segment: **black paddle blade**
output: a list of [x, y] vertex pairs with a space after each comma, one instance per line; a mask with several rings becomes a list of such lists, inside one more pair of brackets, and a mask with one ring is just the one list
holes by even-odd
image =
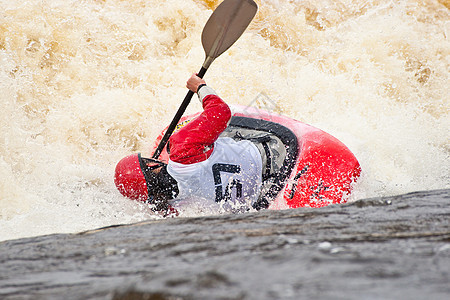
[[207, 22], [202, 33], [202, 42], [206, 57], [203, 67], [207, 69], [214, 59], [220, 55], [233, 45], [237, 39], [241, 36], [252, 20], [257, 11], [257, 4], [251, 0], [224, 0], [215, 10]]

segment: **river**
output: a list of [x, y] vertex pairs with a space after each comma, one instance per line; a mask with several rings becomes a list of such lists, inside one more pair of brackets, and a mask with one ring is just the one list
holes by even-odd
[[[140, 152], [148, 155], [155, 138], [170, 121], [186, 93], [185, 82], [192, 72], [198, 71], [204, 59], [200, 38], [203, 27], [212, 11], [220, 2], [212, 0], [76, 0], [0, 0], [0, 241], [57, 233], [73, 233], [109, 225], [133, 223], [156, 218], [145, 205], [125, 199], [117, 192], [112, 179], [116, 162], [129, 153]], [[350, 202], [366, 198], [388, 196], [450, 187], [449, 108], [450, 25], [448, 0], [347, 0], [333, 1], [257, 0], [259, 10], [253, 22], [237, 43], [214, 62], [204, 79], [230, 104], [247, 105], [263, 92], [275, 104], [277, 112], [315, 126], [331, 134], [348, 146], [361, 163], [362, 174], [353, 191]], [[198, 101], [193, 101], [186, 112], [193, 113], [202, 109]]]

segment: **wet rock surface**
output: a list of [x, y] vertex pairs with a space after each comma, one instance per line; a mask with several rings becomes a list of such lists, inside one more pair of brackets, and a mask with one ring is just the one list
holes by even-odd
[[450, 295], [450, 190], [439, 190], [413, 193], [394, 197], [367, 199], [348, 204], [317, 209], [300, 209], [281, 211], [264, 211], [256, 213], [196, 218], [183, 218], [143, 222], [138, 224], [109, 227], [78, 234], [60, 234], [0, 242], [0, 299], [447, 299]]

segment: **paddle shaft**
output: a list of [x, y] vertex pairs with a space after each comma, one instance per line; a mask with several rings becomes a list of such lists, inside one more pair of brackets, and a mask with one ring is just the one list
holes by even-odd
[[[193, 92], [189, 90], [189, 91], [186, 95], [182, 103], [165, 133], [159, 144], [152, 157], [153, 158], [157, 159], [161, 153], [163, 149], [167, 143], [176, 126], [184, 113], [192, 98], [194, 94], [194, 92]], [[202, 67], [198, 73], [197, 75], [199, 78], [203, 78], [207, 70], [206, 68]]]

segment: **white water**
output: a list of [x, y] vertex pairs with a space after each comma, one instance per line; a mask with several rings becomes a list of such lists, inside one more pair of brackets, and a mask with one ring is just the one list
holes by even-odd
[[[134, 222], [154, 217], [144, 205], [122, 198], [116, 190], [112, 180], [115, 163], [125, 155], [138, 151], [147, 155], [155, 137], [170, 121], [186, 92], [185, 82], [192, 72], [198, 71], [204, 59], [200, 38], [202, 29], [212, 10], [221, 1], [181, 0], [83, 0], [0, 0], [0, 240], [54, 233], [75, 232], [113, 224]], [[301, 1], [258, 1], [259, 11], [249, 29], [234, 46], [214, 62], [205, 78], [229, 104], [247, 105], [262, 91], [279, 106], [279, 112], [327, 131], [345, 143], [361, 162], [363, 173], [350, 200], [449, 187], [449, 107], [450, 25], [448, 0], [329, 0]], [[194, 100], [186, 113], [194, 113], [202, 108]]]

